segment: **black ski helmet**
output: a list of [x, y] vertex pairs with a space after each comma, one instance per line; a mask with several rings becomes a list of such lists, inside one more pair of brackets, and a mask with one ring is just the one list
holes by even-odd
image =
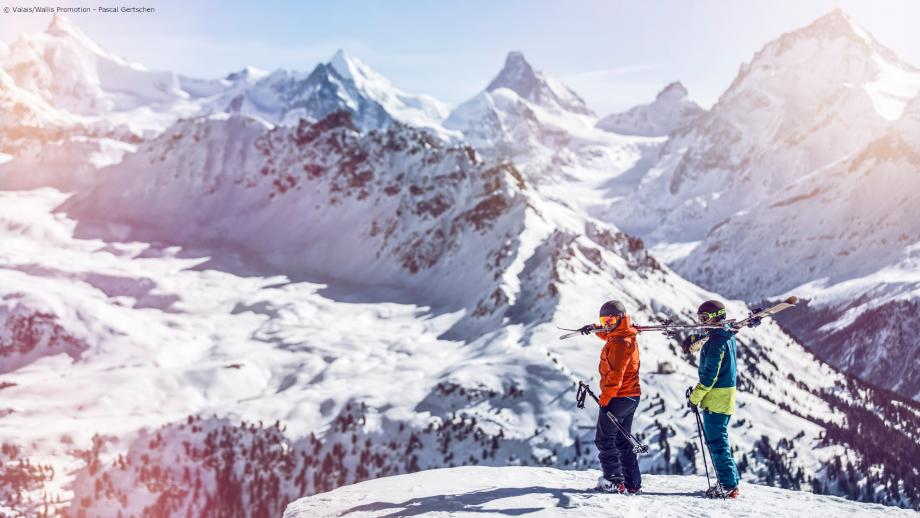
[[626, 314], [625, 306], [622, 302], [615, 300], [611, 300], [604, 303], [600, 309], [599, 313], [599, 317], [617, 316], [621, 316]]
[[698, 315], [708, 315], [705, 321], [708, 322], [718, 322], [725, 319], [726, 313], [725, 305], [721, 302], [716, 300], [709, 300], [702, 303], [697, 310]]

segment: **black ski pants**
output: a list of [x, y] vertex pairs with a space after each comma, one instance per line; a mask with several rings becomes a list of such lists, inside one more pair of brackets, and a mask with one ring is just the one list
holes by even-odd
[[620, 397], [611, 399], [606, 407], [600, 409], [596, 430], [595, 443], [599, 451], [599, 458], [604, 477], [616, 483], [623, 482], [628, 489], [637, 489], [641, 487], [641, 475], [639, 469], [637, 456], [633, 451], [633, 446], [626, 437], [609, 418], [603, 410], [606, 410], [613, 414], [624, 430], [630, 432], [634, 414], [639, 402], [639, 397]]

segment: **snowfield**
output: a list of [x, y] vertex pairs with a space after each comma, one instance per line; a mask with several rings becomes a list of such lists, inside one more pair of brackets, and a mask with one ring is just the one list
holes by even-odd
[[636, 496], [597, 493], [592, 490], [600, 471], [566, 471], [550, 468], [505, 467], [500, 468], [460, 467], [427, 471], [363, 482], [292, 502], [285, 511], [284, 518], [348, 517], [353, 518], [423, 516], [435, 517], [488, 516], [579, 517], [772, 517], [776, 516], [883, 517], [916, 516], [915, 512], [849, 501], [840, 498], [743, 483], [741, 498], [734, 500], [709, 500], [700, 495], [706, 487], [706, 477], [643, 475], [643, 493]]

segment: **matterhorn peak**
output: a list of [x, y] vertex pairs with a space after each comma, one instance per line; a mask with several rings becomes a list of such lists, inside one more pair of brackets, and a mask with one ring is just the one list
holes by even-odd
[[500, 88], [508, 88], [525, 97], [529, 97], [527, 94], [535, 84], [540, 82], [540, 79], [535, 71], [526, 59], [521, 51], [510, 51], [507, 56], [503, 67], [499, 73], [490, 83], [485, 90], [490, 92]]
[[663, 88], [656, 96], [656, 100], [671, 100], [669, 99], [678, 100], [688, 96], [688, 90], [680, 81], [674, 81]]
[[510, 51], [506, 57], [504, 65], [500, 72], [489, 84], [486, 88], [487, 93], [502, 88], [507, 88], [527, 100], [547, 108], [563, 110], [580, 114], [593, 115], [580, 97], [563, 84], [539, 71], [535, 70], [526, 59], [521, 51]]

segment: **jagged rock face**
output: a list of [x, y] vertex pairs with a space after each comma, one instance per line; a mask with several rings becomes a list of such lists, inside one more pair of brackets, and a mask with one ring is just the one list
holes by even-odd
[[665, 136], [675, 130], [686, 126], [705, 111], [689, 98], [685, 86], [677, 81], [666, 86], [656, 97], [652, 103], [636, 106], [625, 112], [608, 115], [597, 123], [597, 127], [606, 131], [627, 135], [650, 136]]
[[255, 120], [242, 117], [192, 120], [177, 125], [159, 138], [146, 144], [65, 205], [66, 210], [85, 217], [134, 223], [140, 235], [181, 242], [215, 242], [232, 245], [259, 255], [279, 270], [372, 284], [384, 284], [393, 276], [405, 277], [410, 285], [424, 285], [432, 276], [442, 277], [447, 264], [457, 261], [481, 273], [464, 279], [438, 280], [444, 295], [432, 291], [431, 300], [463, 304], [493, 291], [494, 276], [513, 255], [515, 236], [521, 228], [525, 205], [522, 178], [512, 166], [502, 163], [484, 164], [470, 147], [447, 147], [424, 132], [403, 126], [361, 134], [347, 113], [336, 112], [314, 124], [303, 121], [296, 127], [270, 129]]
[[[396, 122], [380, 104], [362, 95], [351, 81], [345, 79], [332, 67], [326, 64], [319, 64], [306, 78], [295, 72], [278, 71], [255, 84], [252, 89], [233, 95], [221, 108], [229, 112], [263, 117], [270, 121], [287, 125], [296, 124], [300, 118], [315, 121], [340, 110], [350, 113], [357, 126], [366, 129], [384, 129], [391, 126]], [[274, 106], [263, 104], [266, 97], [274, 101]], [[257, 95], [252, 92], [264, 91], [267, 95]]]
[[529, 101], [544, 107], [586, 115], [594, 115], [579, 96], [559, 82], [534, 69], [526, 60], [521, 52], [510, 52], [507, 57], [503, 68], [486, 88], [487, 93], [503, 88], [510, 89], [525, 99]]
[[249, 71], [233, 74], [226, 79], [230, 84], [218, 98], [204, 108], [208, 111], [225, 111], [259, 117], [271, 123], [290, 126], [297, 125], [301, 118], [314, 122], [340, 110], [349, 113], [356, 126], [363, 131], [388, 128], [401, 123], [423, 128], [448, 141], [452, 136], [439, 125], [447, 115], [447, 109], [443, 104], [428, 96], [406, 94], [359, 60], [340, 49], [328, 63], [320, 63], [308, 74], [294, 71], [278, 70], [267, 76]]

